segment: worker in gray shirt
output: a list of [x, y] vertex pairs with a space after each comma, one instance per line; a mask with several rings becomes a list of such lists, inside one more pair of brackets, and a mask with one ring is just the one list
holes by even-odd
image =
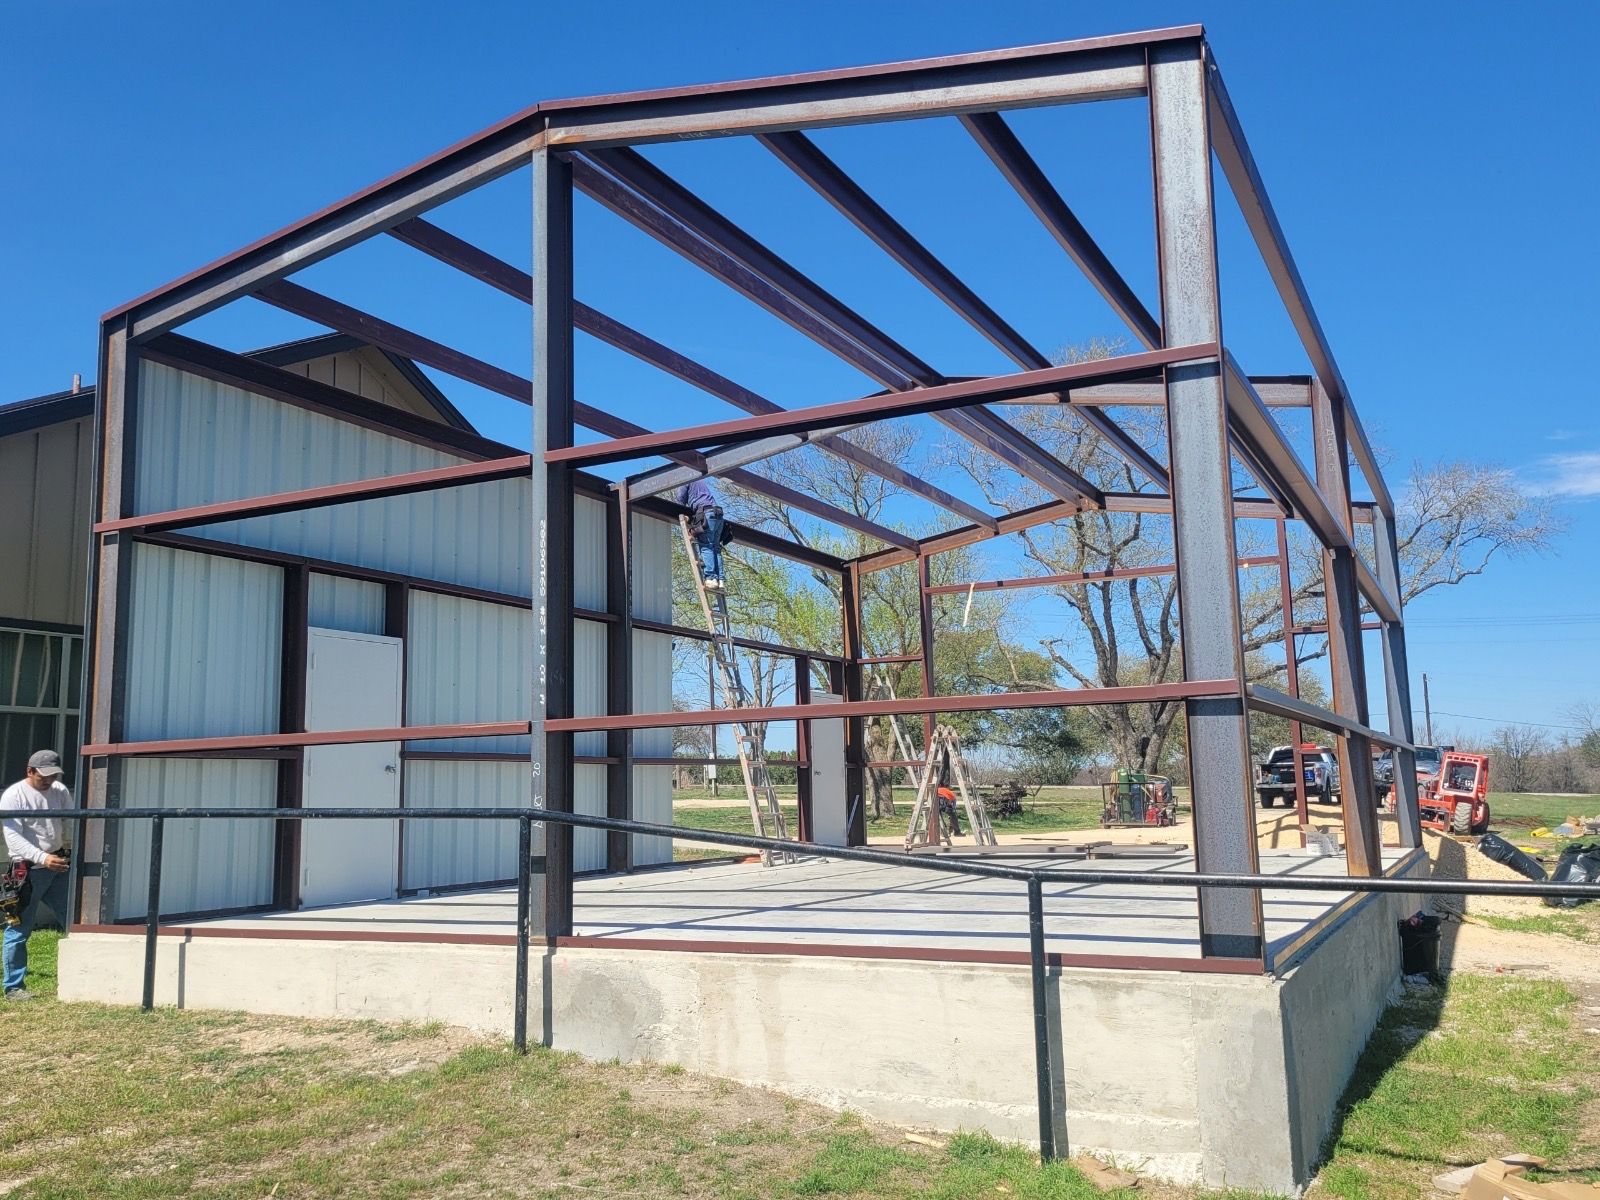
[[63, 919], [67, 909], [70, 851], [65, 848], [65, 821], [49, 814], [73, 807], [72, 794], [60, 780], [63, 773], [58, 752], [44, 749], [30, 756], [26, 777], [0, 793], [0, 809], [7, 855], [16, 862], [25, 864], [31, 891], [17, 925], [5, 927], [3, 942], [3, 988], [6, 1001], [24, 1001], [33, 998], [24, 986], [28, 959], [27, 946], [40, 906], [46, 904]]
[[679, 488], [677, 503], [690, 510], [690, 528], [699, 556], [706, 587], [715, 590], [724, 589], [722, 547], [725, 541], [725, 526], [722, 508], [707, 480], [700, 479]]

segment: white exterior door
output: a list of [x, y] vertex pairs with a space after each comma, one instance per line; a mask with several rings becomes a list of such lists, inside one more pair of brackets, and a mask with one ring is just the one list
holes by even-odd
[[[845, 733], [843, 719], [811, 720], [808, 745], [812, 786], [812, 835], [815, 842], [826, 845], [844, 846], [848, 844], [849, 816], [844, 755]], [[811, 704], [840, 703], [842, 697], [828, 693], [812, 692]]]
[[[307, 731], [395, 728], [401, 725], [402, 641], [393, 638], [313, 628], [309, 631], [306, 712]], [[399, 823], [374, 819], [351, 820], [315, 819], [301, 822], [299, 893], [302, 907], [392, 898], [398, 889]], [[306, 747], [304, 758], [303, 803], [306, 808], [399, 808], [400, 799], [400, 746], [399, 742]]]

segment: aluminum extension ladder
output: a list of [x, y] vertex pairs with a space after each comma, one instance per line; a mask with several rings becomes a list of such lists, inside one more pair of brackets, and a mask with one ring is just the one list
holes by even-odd
[[[709, 634], [725, 700], [724, 708], [747, 708], [752, 707], [734, 645], [724, 589], [708, 589], [687, 516], [680, 516], [679, 524]], [[749, 803], [754, 832], [757, 836], [789, 840], [783, 815], [769, 771], [763, 736], [752, 723], [736, 722], [734, 726], [736, 748]], [[762, 864], [770, 866], [774, 861], [772, 851], [765, 849], [761, 853]], [[793, 862], [795, 856], [784, 850], [781, 855], [782, 862]]]
[[[891, 713], [888, 717], [895, 745], [901, 755], [901, 761], [911, 765], [906, 766], [913, 787], [920, 789], [920, 778], [915, 764], [921, 760], [907, 734], [898, 716]], [[866, 699], [898, 699], [892, 682], [885, 671], [875, 667], [871, 674]], [[893, 769], [890, 768], [891, 784]]]
[[[947, 767], [966, 812], [970, 830], [978, 846], [995, 846], [997, 842], [984, 802], [971, 784], [961, 751], [959, 737], [952, 726], [939, 725], [930, 741], [905, 842], [908, 851], [919, 845], [939, 844], [948, 847], [952, 844], [950, 833], [941, 815], [937, 791], [942, 766]], [[930, 828], [935, 836], [929, 837]]]

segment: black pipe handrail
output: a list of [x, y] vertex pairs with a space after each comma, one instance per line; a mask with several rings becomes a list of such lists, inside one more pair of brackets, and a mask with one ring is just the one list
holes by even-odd
[[1069, 1147], [1055, 1138], [1053, 1071], [1050, 1050], [1042, 884], [1047, 883], [1126, 883], [1135, 879], [1140, 886], [1199, 888], [1204, 887], [1438, 895], [1487, 895], [1600, 900], [1600, 885], [1372, 877], [1198, 873], [1146, 873], [1087, 868], [1020, 867], [966, 859], [916, 856], [905, 852], [839, 846], [598, 816], [529, 806], [518, 808], [77, 808], [52, 811], [54, 818], [79, 820], [148, 820], [152, 821], [141, 1007], [153, 1010], [161, 876], [165, 821], [197, 819], [516, 820], [519, 836], [514, 1042], [517, 1053], [527, 1052], [527, 1008], [532, 902], [532, 825], [538, 822], [697, 841], [748, 849], [809, 852], [824, 857], [1026, 883], [1041, 1159], [1048, 1160], [1064, 1155]]

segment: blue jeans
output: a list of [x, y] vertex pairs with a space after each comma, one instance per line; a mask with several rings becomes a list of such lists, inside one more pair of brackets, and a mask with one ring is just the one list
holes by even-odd
[[5, 928], [3, 942], [3, 990], [8, 992], [23, 986], [28, 962], [27, 944], [41, 904], [47, 904], [60, 920], [66, 921], [69, 872], [56, 873], [42, 867], [30, 865], [29, 879], [32, 885], [30, 900], [20, 914], [21, 921], [18, 926]]
[[722, 539], [724, 519], [720, 510], [706, 509], [697, 514], [701, 527], [695, 530], [693, 536], [700, 559], [702, 574], [708, 580], [721, 580], [723, 572]]

